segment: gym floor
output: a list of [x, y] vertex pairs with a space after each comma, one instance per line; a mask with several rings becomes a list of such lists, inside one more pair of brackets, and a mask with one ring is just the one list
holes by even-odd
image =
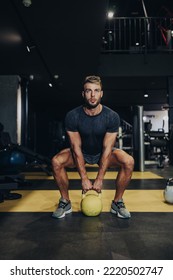
[[[116, 172], [112, 170], [107, 171], [102, 192], [103, 210], [99, 216], [95, 217], [87, 217], [82, 214], [80, 210], [81, 192], [80, 179], [76, 170], [69, 170], [68, 173], [70, 180], [70, 197], [72, 202], [73, 212], [62, 219], [55, 219], [51, 217], [52, 213], [56, 207], [59, 199], [59, 194], [52, 176], [48, 176], [45, 172], [25, 172], [25, 179], [29, 184], [20, 186], [16, 192], [22, 194], [22, 198], [17, 200], [6, 200], [0, 204], [0, 223], [1, 227], [0, 236], [0, 260], [66, 260], [121, 260], [171, 260], [173, 257], [173, 206], [164, 202], [163, 191], [166, 186], [166, 182], [168, 178], [172, 177], [173, 171], [173, 166], [167, 166], [162, 169], [157, 169], [157, 167], [147, 168], [145, 172], [134, 172], [131, 182], [124, 195], [124, 200], [128, 209], [130, 210], [132, 217], [128, 220], [118, 218], [109, 212], [111, 201], [113, 197]], [[94, 179], [97, 171], [97, 166], [92, 167], [88, 166], [87, 169], [90, 179]]]

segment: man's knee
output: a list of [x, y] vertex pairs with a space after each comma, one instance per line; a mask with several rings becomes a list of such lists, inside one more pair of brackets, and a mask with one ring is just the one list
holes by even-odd
[[57, 155], [53, 156], [52, 160], [51, 158], [52, 167], [55, 168], [61, 168], [62, 165], [61, 156], [60, 154], [55, 154]]
[[130, 155], [129, 154], [122, 150], [115, 150], [115, 153], [117, 161], [120, 165], [120, 166], [124, 167], [124, 168], [129, 170], [133, 170], [134, 166], [134, 158]]
[[125, 157], [124, 162], [125, 169], [126, 168], [130, 170], [133, 171], [134, 167], [134, 158], [130, 155], [129, 154]]
[[65, 168], [67, 167], [71, 168], [75, 167], [75, 165], [70, 149], [65, 149], [61, 151], [52, 158], [51, 163], [52, 161], [52, 166], [54, 170], [57, 169]]

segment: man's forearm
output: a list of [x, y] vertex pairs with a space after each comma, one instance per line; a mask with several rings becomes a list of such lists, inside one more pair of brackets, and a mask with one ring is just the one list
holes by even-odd
[[108, 167], [109, 161], [111, 154], [112, 149], [110, 150], [111, 149], [107, 150], [104, 151], [100, 160], [98, 173], [97, 175], [97, 179], [103, 180], [107, 169]]
[[80, 176], [82, 180], [88, 178], [87, 175], [86, 169], [85, 167], [85, 163], [83, 155], [81, 151], [77, 151], [74, 149], [72, 149], [74, 158], [76, 163], [76, 166], [78, 170]]
[[81, 180], [82, 188], [84, 192], [89, 191], [87, 190], [92, 189], [92, 184], [87, 175], [86, 169], [85, 166], [85, 162], [81, 149], [77, 147], [77, 150], [74, 149], [73, 151], [74, 159], [76, 163], [76, 166], [78, 170], [79, 174], [81, 178]]

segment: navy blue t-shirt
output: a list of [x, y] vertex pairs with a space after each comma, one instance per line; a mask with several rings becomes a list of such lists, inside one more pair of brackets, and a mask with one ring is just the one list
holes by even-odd
[[79, 132], [82, 142], [82, 152], [85, 154], [92, 155], [96, 155], [102, 152], [103, 144], [103, 140], [106, 133], [107, 132], [111, 133], [118, 132], [118, 130], [120, 123], [120, 119], [118, 114], [111, 109], [103, 105], [102, 107], [102, 111], [97, 115], [91, 116], [86, 114], [83, 108], [83, 106], [80, 106], [74, 109], [67, 113], [65, 120], [65, 127], [66, 131]]

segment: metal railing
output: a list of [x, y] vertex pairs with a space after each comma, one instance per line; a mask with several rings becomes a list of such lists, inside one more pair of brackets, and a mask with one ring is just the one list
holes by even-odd
[[162, 18], [154, 17], [117, 17], [107, 20], [105, 28], [105, 32], [103, 37], [102, 46], [102, 52], [123, 53], [133, 53], [158, 52], [162, 52], [173, 53], [173, 18], [167, 17]]

